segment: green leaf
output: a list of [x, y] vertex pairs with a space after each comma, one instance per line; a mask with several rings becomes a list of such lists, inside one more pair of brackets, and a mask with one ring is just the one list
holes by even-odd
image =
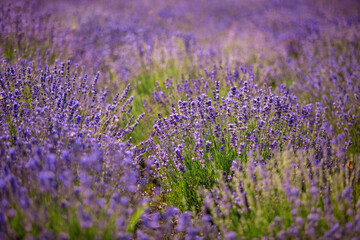
[[136, 224], [137, 224], [140, 218], [145, 211], [148, 207], [148, 204], [146, 203], [136, 210], [136, 211], [131, 218], [126, 229], [126, 232], [133, 232]]

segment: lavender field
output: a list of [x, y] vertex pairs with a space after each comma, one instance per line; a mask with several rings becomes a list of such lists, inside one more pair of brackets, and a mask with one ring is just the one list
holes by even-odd
[[360, 240], [360, 2], [356, 0], [138, 0], [134, 1], [118, 0], [52, 0], [0, 0], [0, 239], [132, 239], [141, 240], [164, 239], [310, 239], [345, 239]]

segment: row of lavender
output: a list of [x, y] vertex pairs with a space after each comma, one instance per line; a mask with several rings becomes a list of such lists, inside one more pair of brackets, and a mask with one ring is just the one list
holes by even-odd
[[[99, 78], [96, 74], [93, 80], [87, 80], [87, 74], [80, 77], [70, 69], [70, 62], [56, 67], [35, 72], [25, 63], [13, 66], [3, 62], [1, 79], [2, 123], [2, 139], [1, 185], [2, 197], [1, 228], [4, 238], [32, 236], [51, 237], [125, 237], [132, 238], [135, 231], [138, 238], [144, 237], [148, 234], [154, 238], [182, 236], [184, 231], [190, 239], [199, 236], [207, 238], [240, 236], [255, 237], [265, 234], [274, 234], [286, 238], [300, 234], [311, 236], [318, 234], [328, 236], [336, 233], [340, 236], [355, 236], [359, 222], [359, 171], [357, 159], [348, 159], [344, 134], [334, 135], [328, 130], [329, 124], [324, 117], [322, 105], [301, 107], [294, 96], [282, 88], [278, 96], [270, 90], [259, 89], [252, 79], [252, 74], [244, 69], [241, 75], [236, 71], [227, 78], [239, 83], [240, 88], [232, 87], [227, 96], [221, 97], [219, 93], [219, 78], [215, 67], [208, 77], [214, 81], [212, 97], [192, 91], [190, 86], [177, 89], [193, 92], [188, 95], [188, 101], [179, 101], [177, 109], [173, 104], [170, 118], [160, 116], [154, 125], [154, 134], [146, 141], [137, 146], [132, 145], [130, 135], [143, 116], [135, 118], [131, 113], [131, 98], [126, 98], [128, 88], [110, 104], [105, 102], [106, 92], [98, 92], [96, 86]], [[183, 211], [191, 209], [196, 213], [194, 226], [187, 225], [191, 218], [190, 212], [181, 213], [175, 208], [162, 208], [165, 204], [174, 205]], [[209, 87], [205, 79], [204, 92]], [[175, 222], [169, 221], [173, 217], [179, 217]], [[288, 153], [279, 155], [279, 150]], [[194, 102], [191, 95], [197, 96]], [[183, 202], [179, 195], [188, 201]]]
[[[286, 51], [284, 57], [273, 65], [271, 55], [259, 58], [252, 68], [241, 66], [232, 60], [237, 54], [220, 61], [224, 56], [211, 50], [191, 52], [200, 46], [193, 38], [168, 28], [165, 36], [181, 36], [184, 48], [176, 49], [177, 39], [167, 41], [167, 48], [143, 43], [161, 41], [157, 36], [161, 28], [150, 29], [148, 33], [134, 24], [117, 34], [110, 21], [124, 16], [113, 15], [109, 19], [93, 18], [86, 16], [96, 3], [89, 3], [89, 9], [84, 8], [81, 16], [94, 21], [95, 25], [81, 22], [69, 29], [55, 27], [61, 15], [50, 16], [25, 13], [25, 7], [34, 10], [40, 5], [3, 6], [2, 11], [0, 90], [1, 151], [0, 172], [0, 237], [6, 239], [18, 238], [103, 239], [198, 239], [277, 238], [282, 239], [325, 238], [356, 238], [360, 233], [360, 175], [358, 151], [359, 143], [359, 51], [358, 21], [352, 17], [337, 19], [307, 30], [306, 39], [297, 42], [290, 33], [282, 45]], [[173, 74], [177, 67], [170, 64], [173, 58], [180, 63], [193, 74], [187, 78], [177, 76], [166, 78], [167, 73]], [[214, 1], [204, 12], [210, 15], [222, 8]], [[113, 8], [129, 7], [129, 17], [137, 7], [109, 2]], [[164, 78], [149, 79], [148, 70], [167, 72], [158, 75]], [[69, 61], [62, 63], [54, 58], [68, 58], [87, 65], [81, 67]], [[159, 1], [152, 7], [169, 8], [171, 13], [174, 6]], [[115, 76], [121, 76], [122, 82], [117, 83], [110, 63], [118, 65]], [[228, 1], [223, 11], [232, 15], [231, 8], [237, 5]], [[126, 51], [133, 51], [134, 47], [138, 50], [139, 56], [123, 55]], [[118, 85], [126, 86], [121, 94], [115, 93]], [[100, 66], [105, 76], [95, 73], [96, 66]], [[165, 12], [159, 10], [161, 17], [170, 21]], [[188, 9], [188, 5], [182, 3], [178, 9]], [[128, 46], [135, 39], [140, 42], [134, 46]], [[69, 3], [56, 4], [67, 9]], [[290, 80], [293, 84], [289, 89], [285, 86]], [[275, 6], [293, 9], [273, 2]], [[138, 67], [146, 70], [132, 72]], [[320, 17], [312, 12], [311, 17]], [[277, 30], [288, 34], [287, 30]]]

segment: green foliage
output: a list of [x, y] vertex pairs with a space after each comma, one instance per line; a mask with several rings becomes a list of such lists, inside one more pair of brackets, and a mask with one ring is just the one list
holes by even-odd
[[130, 220], [127, 226], [126, 231], [131, 233], [134, 232], [136, 224], [138, 223], [141, 217], [145, 211], [148, 207], [148, 203], [144, 204], [135, 211], [135, 212], [130, 219]]
[[[325, 208], [324, 204], [331, 205], [334, 212], [335, 220], [344, 223], [351, 221], [354, 217], [348, 210], [354, 207], [358, 199], [358, 180], [353, 174], [359, 172], [359, 158], [353, 168], [341, 168], [336, 171], [329, 169], [319, 172], [315, 166], [312, 170], [314, 175], [309, 175], [309, 168], [303, 160], [304, 155], [285, 152], [268, 161], [266, 166], [254, 166], [252, 160], [242, 164], [242, 170], [235, 170], [233, 177], [230, 181], [223, 179], [219, 173], [218, 184], [212, 191], [201, 190], [206, 203], [203, 209], [215, 217], [214, 221], [217, 226], [225, 232], [230, 230], [236, 232], [238, 236], [247, 239], [260, 238], [264, 236], [277, 236], [280, 230], [285, 230], [294, 225], [299, 217], [304, 221], [299, 227], [299, 233], [304, 232], [310, 218], [310, 214], [315, 212], [320, 216], [315, 226], [318, 233], [323, 233], [331, 228], [331, 224], [326, 218], [329, 206]], [[353, 200], [349, 206], [349, 198], [342, 195], [350, 185], [353, 189], [351, 193]], [[316, 192], [312, 192], [308, 189], [317, 187]], [[298, 194], [293, 194], [295, 189], [299, 190]]]

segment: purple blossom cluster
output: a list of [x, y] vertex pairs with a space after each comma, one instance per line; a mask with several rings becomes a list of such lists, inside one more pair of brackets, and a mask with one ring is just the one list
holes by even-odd
[[[113, 138], [117, 140], [124, 140], [135, 128], [144, 115], [140, 115], [136, 118], [131, 114], [133, 97], [127, 97], [129, 86], [125, 89], [121, 95], [117, 94], [110, 104], [106, 102], [108, 90], [98, 91], [99, 72], [91, 78], [86, 74], [82, 74], [72, 70], [70, 61], [56, 65], [52, 68], [46, 67], [40, 70], [36, 70], [32, 67], [23, 63], [12, 65], [3, 60], [1, 64], [2, 69], [0, 77], [2, 109], [1, 115], [2, 131], [2, 138], [15, 146], [19, 144], [39, 144], [38, 139], [42, 138], [54, 141], [60, 146], [68, 142], [67, 136], [85, 138], [95, 137], [100, 141], [106, 142]], [[129, 146], [132, 139], [127, 139]]]
[[[124, 226], [119, 228], [116, 234], [125, 233], [126, 223], [138, 207], [146, 203], [146, 199], [132, 200], [139, 188], [137, 172], [133, 167], [133, 154], [130, 150], [132, 140], [128, 136], [139, 123], [143, 115], [136, 118], [130, 113], [132, 97], [127, 98], [128, 88], [120, 95], [116, 95], [111, 104], [106, 102], [107, 91], [101, 92], [97, 90], [98, 74], [91, 79], [72, 70], [70, 61], [57, 65], [52, 68], [36, 69], [23, 63], [12, 65], [2, 60], [0, 73], [1, 95], [1, 169], [1, 228], [2, 238], [13, 238], [37, 235], [47, 238], [61, 237], [55, 231], [57, 222], [69, 222], [86, 229], [98, 224], [102, 225], [103, 232], [109, 225], [105, 216], [115, 216], [113, 224], [121, 221]], [[12, 228], [13, 223], [21, 226], [20, 232]], [[96, 217], [101, 213], [105, 215], [102, 220]]]
[[[310, 97], [310, 101], [319, 101], [323, 103], [324, 107], [328, 108], [327, 116], [331, 121], [335, 131], [343, 133], [351, 138], [353, 143], [352, 151], [359, 151], [359, 145], [358, 139], [359, 129], [359, 103], [360, 87], [358, 79], [360, 74], [359, 70], [359, 36], [356, 32], [360, 29], [357, 24], [350, 21], [346, 22], [339, 20], [335, 26], [328, 31], [334, 31], [330, 40], [328, 37], [321, 37], [322, 41], [317, 40], [304, 43], [298, 46], [296, 51], [301, 55], [297, 61], [295, 56], [289, 56], [288, 66], [296, 73], [297, 81], [293, 84], [292, 88], [296, 94], [300, 96], [302, 92], [306, 91]], [[347, 31], [354, 32], [354, 34], [349, 34], [340, 30], [347, 27]], [[320, 44], [325, 46], [319, 48]], [[314, 54], [315, 50], [319, 53]]]
[[292, 152], [281, 153], [264, 165], [258, 164], [255, 158], [246, 163], [234, 161], [231, 168], [234, 177], [229, 183], [221, 179], [219, 186], [204, 192], [204, 211], [212, 213], [214, 223], [226, 234], [234, 233], [227, 239], [234, 239], [238, 236], [249, 238], [254, 238], [261, 235], [271, 239], [299, 239], [321, 237], [327, 239], [337, 239], [341, 238], [354, 239], [359, 235], [360, 213], [359, 206], [360, 202], [358, 186], [359, 169], [353, 171], [343, 164], [335, 164], [331, 167], [324, 161], [320, 161], [314, 156], [303, 151], [297, 155]]
[[127, 97], [129, 87], [119, 94], [108, 104], [106, 100], [107, 91], [98, 91], [97, 84], [100, 78], [99, 74], [95, 75], [91, 81], [86, 74], [78, 73], [72, 69], [70, 61], [42, 69], [35, 69], [30, 62], [23, 61], [13, 66], [3, 59], [0, 74], [1, 93], [0, 190], [1, 201], [0, 216], [0, 237], [4, 239], [21, 238], [59, 239], [80, 238], [158, 239], [167, 238], [186, 238], [193, 239], [202, 236], [214, 239], [220, 236], [210, 218], [192, 222], [190, 212], [181, 214], [177, 208], [168, 207], [162, 212], [156, 211], [151, 207], [149, 198], [143, 196], [153, 175], [150, 169], [140, 169], [138, 152], [133, 149], [130, 135], [144, 115], [135, 118], [131, 113], [131, 97]]
[[[184, 189], [193, 188], [194, 193], [199, 184], [211, 188], [217, 178], [216, 171], [220, 170], [226, 178], [231, 179], [230, 169], [233, 159], [239, 159], [243, 162], [248, 162], [248, 157], [257, 156], [260, 164], [264, 165], [276, 152], [285, 150], [313, 152], [318, 161], [325, 160], [329, 165], [333, 164], [332, 153], [346, 151], [352, 141], [342, 142], [346, 139], [341, 135], [336, 137], [342, 141], [330, 143], [333, 135], [324, 114], [324, 109], [320, 103], [305, 105], [301, 106], [296, 96], [290, 93], [283, 85], [274, 93], [271, 88], [259, 88], [255, 82], [252, 70], [240, 67], [232, 72], [227, 69], [226, 81], [232, 86], [225, 97], [219, 94], [220, 80], [224, 74], [219, 73], [215, 65], [210, 73], [207, 73], [207, 79], [202, 78], [193, 82], [195, 90], [199, 82], [209, 82], [212, 86], [212, 91], [207, 86], [201, 90], [193, 91], [187, 81], [167, 89], [170, 93], [176, 89], [178, 94], [186, 93], [187, 101], [179, 100], [176, 108], [172, 103], [171, 112], [168, 117], [163, 117], [159, 114], [153, 125], [154, 133], [144, 144], [149, 146], [146, 151], [152, 154], [149, 158], [155, 166], [155, 177], [165, 181], [163, 187], [166, 197], [173, 195], [178, 205], [180, 200], [176, 197], [179, 193], [173, 189], [182, 182]], [[154, 98], [159, 103], [170, 101], [162, 90], [159, 95], [155, 90]], [[188, 196], [188, 208], [195, 202], [193, 197]], [[200, 177], [197, 181], [193, 182], [194, 175]], [[210, 97], [206, 92], [213, 92]]]

